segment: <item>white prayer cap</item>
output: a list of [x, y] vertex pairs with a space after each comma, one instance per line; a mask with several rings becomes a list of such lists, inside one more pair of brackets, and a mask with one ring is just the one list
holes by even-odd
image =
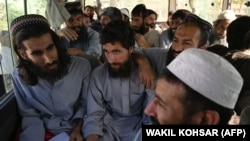
[[195, 48], [190, 48], [183, 51], [170, 63], [167, 67], [171, 72], [187, 85], [210, 100], [224, 107], [232, 109], [234, 108], [240, 92], [243, 84], [243, 80], [241, 76], [237, 70], [226, 60], [218, 55], [213, 53], [206, 50]]
[[235, 15], [234, 11], [230, 10], [225, 10], [223, 11], [218, 15], [217, 20], [225, 20], [223, 19], [231, 20], [235, 20], [236, 19], [236, 15]]
[[120, 10], [122, 14], [123, 14], [129, 17], [130, 18], [129, 10], [126, 8], [121, 8]]

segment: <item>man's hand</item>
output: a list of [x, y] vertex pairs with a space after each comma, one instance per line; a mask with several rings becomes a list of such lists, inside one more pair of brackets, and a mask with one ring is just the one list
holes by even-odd
[[135, 39], [139, 47], [148, 48], [150, 47], [144, 36], [138, 33], [135, 34]]
[[77, 32], [71, 29], [66, 27], [67, 28], [64, 28], [58, 31], [57, 34], [62, 37], [66, 38], [67, 40], [72, 41], [77, 40], [78, 36]]
[[144, 56], [137, 54], [132, 54], [133, 59], [139, 67], [139, 75], [140, 81], [144, 86], [148, 88], [153, 89], [155, 88], [155, 82], [154, 77], [155, 79], [155, 74], [153, 69], [148, 59]]
[[143, 65], [139, 65], [139, 76], [141, 83], [147, 87], [147, 88], [154, 89], [155, 87], [154, 76], [154, 72], [151, 66], [147, 64]]
[[79, 119], [77, 125], [74, 129], [70, 135], [70, 140], [68, 141], [83, 141], [84, 139], [82, 135], [82, 130], [81, 130], [83, 122], [81, 119]]

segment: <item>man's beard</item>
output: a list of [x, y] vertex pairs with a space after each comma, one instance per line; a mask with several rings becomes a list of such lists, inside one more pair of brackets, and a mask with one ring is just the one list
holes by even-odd
[[146, 29], [145, 25], [141, 25], [139, 28], [139, 29], [134, 28], [135, 32], [138, 33], [142, 34], [143, 36], [145, 33]]
[[87, 41], [87, 35], [88, 37], [87, 32], [86, 30], [88, 30], [83, 26], [75, 26], [70, 28], [77, 32], [78, 35], [77, 40], [71, 41], [69, 42], [74, 46], [80, 42], [85, 41]]
[[82, 26], [72, 26], [71, 29], [75, 31], [75, 33], [76, 31], [78, 35], [81, 31], [82, 29]]
[[[59, 68], [60, 64], [58, 61], [54, 61], [54, 62], [50, 64], [47, 64], [43, 67], [45, 68], [42, 68], [39, 66], [30, 61], [27, 62], [29, 62], [28, 69], [37, 76], [43, 79], [50, 80], [48, 81], [53, 81], [53, 82], [60, 78], [62, 73]], [[53, 64], [57, 64], [57, 69], [49, 71], [50, 72], [46, 71], [48, 67], [49, 68], [51, 65], [55, 65]]]
[[172, 50], [172, 46], [171, 46], [167, 54], [166, 66], [175, 58], [173, 48]]
[[151, 116], [150, 118], [153, 125], [160, 125], [159, 121], [155, 118]]
[[157, 26], [156, 25], [155, 23], [150, 23], [152, 24], [147, 24], [145, 25], [153, 29]]
[[166, 125], [177, 124], [175, 125], [179, 124], [177, 125], [183, 125], [192, 124], [193, 123], [191, 119], [193, 117], [189, 116], [184, 116], [182, 120], [178, 122], [172, 123], [160, 123], [156, 118], [151, 116], [150, 119], [152, 123], [152, 125]]
[[122, 64], [120, 63], [113, 63], [114, 65], [118, 65], [121, 67], [117, 70], [112, 68], [110, 63], [109, 65], [108, 63], [108, 67], [109, 75], [114, 78], [126, 78], [130, 76], [131, 72], [132, 63], [131, 59], [126, 62]]

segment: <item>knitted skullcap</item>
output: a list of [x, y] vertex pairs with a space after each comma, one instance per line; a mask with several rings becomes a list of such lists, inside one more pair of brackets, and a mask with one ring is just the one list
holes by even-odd
[[25, 28], [34, 26], [38, 28], [41, 26], [44, 26], [50, 28], [50, 26], [46, 18], [41, 15], [35, 14], [28, 14], [30, 15], [25, 15], [18, 17], [11, 22], [10, 28], [12, 35], [14, 35], [19, 31], [22, 29], [26, 29]]

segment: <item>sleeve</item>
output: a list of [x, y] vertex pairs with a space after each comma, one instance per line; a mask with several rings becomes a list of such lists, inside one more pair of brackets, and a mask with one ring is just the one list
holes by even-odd
[[143, 55], [142, 47], [139, 47], [137, 44], [137, 42], [134, 47], [133, 54], [136, 54]]
[[159, 47], [159, 43], [160, 33], [157, 31], [155, 31], [155, 35], [153, 37], [154, 40], [153, 47]]
[[[98, 71], [94, 71], [92, 77], [90, 81], [90, 86], [88, 91], [87, 102], [87, 116], [86, 116], [83, 128], [84, 137], [86, 138], [88, 136], [92, 134], [96, 134], [101, 136], [103, 135], [103, 131], [102, 133], [103, 126], [102, 121], [106, 111], [106, 107], [103, 96], [103, 92], [101, 86], [102, 86], [101, 81], [99, 78], [101, 78]], [[103, 77], [102, 75], [102, 79], [104, 79]]]
[[86, 54], [92, 55], [98, 58], [99, 59], [101, 57], [102, 53], [102, 46], [100, 42], [100, 40], [99, 33], [95, 31], [90, 28], [88, 28], [89, 43], [89, 47], [86, 51]]
[[[73, 118], [74, 120], [79, 118], [83, 119], [84, 115], [86, 115], [87, 111], [87, 99], [89, 83], [90, 79], [91, 71], [91, 66], [89, 62], [85, 59], [84, 58], [85, 62], [84, 64], [80, 64], [78, 65], [82, 65], [83, 69], [82, 70], [83, 74], [82, 79], [82, 83], [81, 94], [80, 105], [78, 109]], [[82, 57], [81, 59], [83, 59]]]
[[[155, 95], [155, 91], [151, 89], [146, 89], [146, 98], [143, 105], [144, 105], [143, 109], [145, 109], [147, 106], [153, 99]], [[150, 117], [151, 116], [146, 115], [143, 111], [143, 117], [142, 122], [144, 125], [148, 125], [152, 124]]]
[[137, 133], [133, 140], [134, 141], [142, 141], [142, 129], [140, 129]]
[[165, 32], [162, 32], [162, 33], [159, 38], [159, 48], [165, 48], [167, 46], [164, 40], [165, 36]]
[[14, 92], [18, 105], [19, 111], [22, 117], [22, 124], [21, 131], [19, 139], [19, 141], [44, 141], [45, 131], [44, 124], [43, 126], [43, 121], [40, 119], [39, 112], [35, 109], [27, 102], [27, 97], [26, 99], [25, 93], [22, 88], [23, 86], [23, 82], [19, 79], [17, 78], [19, 77], [17, 71], [12, 73], [12, 78], [13, 82]]

